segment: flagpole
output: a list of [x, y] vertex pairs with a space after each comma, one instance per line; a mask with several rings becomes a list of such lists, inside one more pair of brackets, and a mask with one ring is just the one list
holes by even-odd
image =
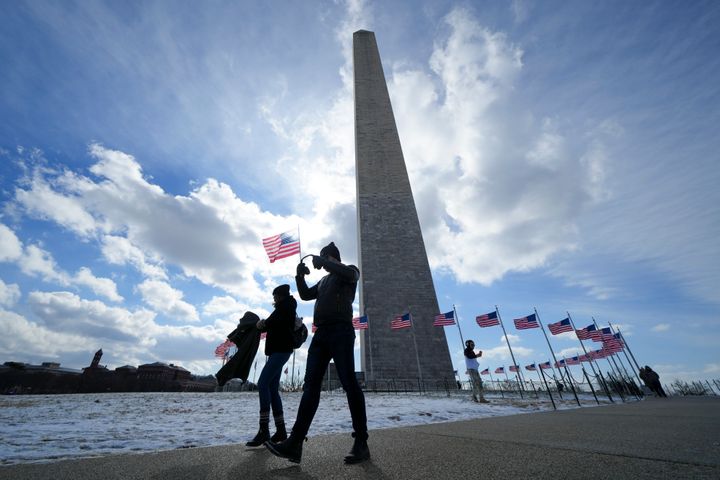
[[[590, 361], [591, 368], [596, 379], [598, 378], [598, 372], [596, 372], [594, 364], [595, 359], [589, 357], [586, 350], [582, 340], [578, 336], [578, 339], [585, 355]], [[599, 376], [602, 379], [603, 387], [609, 399], [613, 402], [611, 395], [607, 386], [601, 372], [599, 372]], [[567, 314], [574, 332], [577, 338], [577, 330], [575, 326], [571, 316], [567, 310], [566, 312]], [[599, 365], [597, 370], [599, 371]]]
[[[552, 355], [554, 361], [557, 363], [557, 360], [553, 349], [549, 341], [549, 339], [542, 323], [540, 320], [536, 307], [534, 307], [535, 314], [538, 322], [545, 337], [547, 343]], [[562, 371], [560, 371], [560, 375], [562, 380], [565, 381], [565, 380], [562, 375]]]
[[[623, 378], [623, 375], [615, 360], [613, 351], [612, 353], [611, 351], [609, 356], [615, 366], [615, 370], [620, 378]], [[621, 358], [619, 358], [622, 369], [627, 377], [631, 378], [627, 372], [622, 362]], [[597, 330], [601, 332], [601, 330], [594, 317], [591, 317], [594, 324]], [[609, 359], [608, 361], [609, 365], [610, 363]], [[608, 359], [608, 357], [605, 358]], [[631, 393], [633, 392], [628, 392]]]
[[[492, 376], [492, 374], [489, 369], [489, 366], [488, 369], [488, 374], [490, 375], [491, 381], [492, 382], [494, 382], [494, 380]], [[501, 397], [504, 398], [504, 394], [502, 390], [502, 388], [500, 388]]]
[[[605, 358], [614, 374], [615, 375], [621, 378], [622, 378], [622, 373], [612, 357], [612, 353], [609, 355], [605, 356]], [[591, 317], [592, 321], [595, 326], [597, 331], [601, 332], [601, 331], [597, 323], [594, 318], [595, 317]], [[615, 368], [613, 368], [613, 364], [615, 364]], [[611, 360], [612, 358], [612, 362], [611, 364]]]
[[[626, 341], [623, 334], [622, 333], [618, 327], [617, 329], [617, 333], [619, 334], [621, 339], [623, 343], [623, 346], [626, 347], [636, 367], [637, 371], [639, 371], [640, 367]], [[616, 328], [609, 322], [608, 323], [609, 327], [610, 326], [612, 332], [615, 333]]]
[[456, 309], [455, 305], [453, 303], [453, 310], [456, 322], [456, 324], [458, 328], [461, 340], [461, 347], [464, 352], [465, 344], [464, 340], [459, 323], [459, 318]]
[[295, 350], [293, 350], [293, 358], [292, 367], [291, 384], [293, 387], [294, 389], [294, 385], [295, 367]]
[[544, 372], [542, 372], [542, 368], [540, 368], [540, 364], [536, 362], [537, 367], [538, 371], [538, 376], [542, 379], [545, 384], [547, 391], [553, 405], [555, 411], [557, 408], [553, 398], [549, 387], [546, 378], [545, 380]]
[[413, 341], [415, 349], [417, 365], [420, 383], [419, 387], [419, 391], [422, 391], [423, 379], [422, 373], [420, 365], [418, 347], [417, 347], [415, 331], [414, 323], [415, 323], [411, 313], [410, 307], [408, 307], [408, 313], [410, 317], [410, 321], [412, 332]]
[[[507, 345], [511, 354], [511, 357], [513, 361], [513, 365], [518, 365], [515, 359], [514, 354], [510, 345], [508, 337], [498, 309], [497, 305], [495, 305], [496, 314], [502, 328]], [[519, 368], [515, 375], [518, 377], [519, 387], [521, 398], [524, 398], [522, 393], [523, 389], [521, 382], [521, 378]], [[507, 377], [507, 372], [506, 375]]]

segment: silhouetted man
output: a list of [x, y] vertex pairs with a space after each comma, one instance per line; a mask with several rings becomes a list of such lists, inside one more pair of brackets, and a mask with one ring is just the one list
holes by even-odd
[[302, 396], [295, 423], [289, 438], [285, 442], [276, 443], [269, 441], [264, 444], [274, 454], [298, 464], [301, 460], [302, 447], [319, 404], [322, 381], [331, 360], [333, 360], [341, 383], [346, 393], [352, 419], [354, 443], [350, 452], [345, 458], [345, 463], [358, 463], [369, 459], [367, 423], [364, 395], [355, 376], [354, 355], [355, 332], [352, 323], [352, 307], [360, 274], [357, 266], [341, 264], [340, 251], [332, 242], [321, 250], [320, 256], [313, 256], [312, 263], [316, 269], [325, 269], [329, 274], [324, 277], [313, 287], [308, 287], [304, 277], [311, 272], [304, 263], [298, 264], [296, 277], [297, 289], [302, 300], [315, 300], [313, 323], [317, 328], [309, 348]]

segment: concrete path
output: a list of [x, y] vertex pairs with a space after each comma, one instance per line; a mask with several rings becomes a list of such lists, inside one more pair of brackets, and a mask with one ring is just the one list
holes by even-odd
[[48, 463], [0, 467], [0, 479], [73, 479], [165, 479], [170, 480], [193, 479], [383, 479], [570, 479], [720, 479], [720, 398], [716, 397], [651, 399], [636, 403], [490, 418], [459, 422], [373, 431], [370, 440], [372, 461], [347, 467], [342, 460], [353, 442], [349, 435], [330, 435], [310, 438], [305, 445], [302, 464], [298, 466], [273, 456], [263, 448], [249, 449], [240, 445], [178, 450], [136, 455], [123, 455]]

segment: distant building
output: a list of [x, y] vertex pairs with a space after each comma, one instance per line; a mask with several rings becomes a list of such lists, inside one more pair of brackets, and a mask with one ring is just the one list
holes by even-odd
[[80, 370], [61, 368], [59, 363], [47, 362], [40, 365], [32, 365], [19, 362], [7, 362], [0, 367], [0, 394], [41, 394], [74, 393], [131, 392], [141, 391], [152, 392], [175, 392], [184, 391], [211, 392], [216, 390], [217, 382], [214, 376], [197, 376], [180, 366], [158, 362], [141, 365], [137, 368], [128, 364], [111, 370], [99, 363], [102, 356], [102, 350], [97, 350], [90, 365]]
[[46, 394], [77, 393], [82, 371], [73, 369], [61, 368], [59, 363], [45, 362], [40, 365], [34, 365], [17, 362], [5, 362], [0, 368], [0, 394]]

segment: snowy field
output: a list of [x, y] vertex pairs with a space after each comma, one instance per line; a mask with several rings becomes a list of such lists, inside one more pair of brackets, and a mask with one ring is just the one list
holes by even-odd
[[[257, 392], [236, 393], [143, 393], [12, 396], [0, 396], [0, 465], [57, 460], [61, 459], [217, 445], [243, 443], [252, 438], [257, 431], [258, 401]], [[366, 397], [369, 430], [552, 410], [552, 406], [547, 398], [506, 399], [490, 397], [490, 404], [478, 404], [470, 401], [469, 393], [448, 395], [442, 394], [431, 395], [367, 393]], [[343, 432], [351, 433], [351, 423], [344, 392], [323, 393], [319, 408], [309, 435]], [[288, 428], [292, 426], [301, 393], [284, 393], [283, 398]], [[575, 408], [577, 404], [566, 396], [559, 408]], [[585, 396], [581, 400], [583, 407], [596, 405], [594, 398]]]

